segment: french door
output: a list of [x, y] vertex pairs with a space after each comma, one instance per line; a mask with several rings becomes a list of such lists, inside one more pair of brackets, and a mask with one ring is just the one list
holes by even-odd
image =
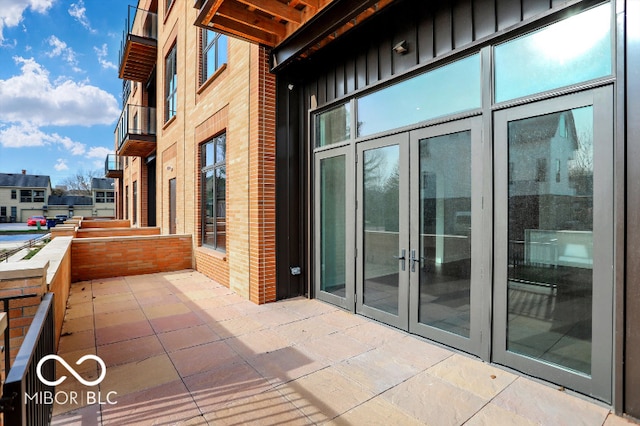
[[356, 311], [360, 314], [476, 354], [480, 349], [481, 322], [480, 315], [482, 227], [472, 225], [482, 221], [482, 187], [480, 118], [471, 118], [360, 143], [357, 147], [356, 238]]

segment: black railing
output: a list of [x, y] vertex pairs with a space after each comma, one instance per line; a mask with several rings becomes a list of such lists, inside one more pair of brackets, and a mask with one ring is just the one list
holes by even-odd
[[105, 175], [109, 174], [109, 172], [118, 171], [122, 170], [120, 157], [114, 154], [108, 154], [105, 160]]
[[[4, 424], [14, 426], [40, 426], [49, 425], [51, 421], [53, 403], [52, 398], [46, 398], [45, 394], [54, 395], [55, 388], [44, 383], [39, 378], [37, 372], [38, 362], [46, 356], [55, 353], [54, 300], [54, 293], [47, 293], [43, 298], [13, 364], [8, 371], [7, 377], [3, 387], [3, 394], [0, 403], [1, 410], [4, 414]], [[55, 362], [44, 363], [40, 371], [43, 378], [49, 381], [55, 380]], [[5, 333], [9, 334], [9, 328]]]
[[41, 241], [51, 235], [49, 234], [45, 234], [32, 239], [27, 240], [24, 244], [18, 247], [0, 253], [0, 263], [8, 260], [12, 256], [22, 250], [26, 248], [31, 248]]
[[150, 39], [157, 40], [157, 14], [143, 9], [140, 9], [135, 6], [129, 5], [127, 18], [125, 22], [125, 29], [123, 33], [119, 55], [121, 67], [124, 60], [124, 56], [126, 51], [126, 45], [128, 40], [131, 35]]
[[152, 107], [128, 104], [124, 108], [119, 119], [115, 132], [116, 143], [119, 151], [122, 147], [123, 143], [133, 135], [144, 136], [156, 136], [156, 109]]

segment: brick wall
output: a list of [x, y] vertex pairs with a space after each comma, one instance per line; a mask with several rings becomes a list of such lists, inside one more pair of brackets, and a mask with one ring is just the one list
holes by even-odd
[[257, 54], [252, 66], [256, 81], [251, 88], [251, 97], [255, 98], [249, 115], [254, 118], [251, 123], [251, 136], [249, 161], [250, 227], [250, 254], [252, 262], [250, 264], [250, 300], [258, 304], [276, 301], [275, 214], [275, 93], [275, 76], [269, 72], [269, 50], [256, 46]]
[[81, 223], [81, 229], [96, 228], [117, 228], [130, 227], [131, 224], [130, 220], [83, 220]]
[[71, 259], [73, 266], [71, 277], [72, 282], [111, 277], [135, 275], [189, 269], [193, 267], [192, 260], [192, 240], [191, 235], [167, 235], [165, 236], [147, 236], [75, 239], [72, 244]]
[[160, 235], [160, 227], [146, 227], [144, 228], [101, 228], [79, 229], [76, 234], [76, 238], [94, 238], [105, 237], [128, 236], [153, 235]]

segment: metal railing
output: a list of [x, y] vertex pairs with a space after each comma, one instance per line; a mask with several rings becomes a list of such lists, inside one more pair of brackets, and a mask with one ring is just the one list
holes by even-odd
[[112, 171], [119, 171], [123, 169], [122, 166], [122, 162], [120, 157], [114, 154], [108, 154], [105, 160], [105, 175]]
[[129, 104], [124, 107], [118, 122], [115, 132], [116, 142], [119, 150], [121, 149], [124, 142], [130, 135], [151, 136], [156, 136], [156, 108]]
[[27, 240], [24, 244], [18, 247], [0, 253], [0, 263], [3, 262], [8, 261], [9, 258], [20, 251], [26, 248], [30, 248], [34, 247], [37, 243], [50, 236], [48, 233], [32, 239]]
[[[53, 293], [46, 293], [43, 298], [13, 364], [9, 370], [3, 388], [3, 394], [0, 403], [0, 408], [4, 415], [4, 424], [14, 426], [36, 426], [49, 425], [51, 421], [53, 402], [42, 397], [47, 393], [54, 394], [55, 388], [40, 381], [37, 372], [37, 363], [47, 355], [55, 354], [55, 339]], [[40, 371], [43, 377], [49, 381], [55, 380], [55, 363], [49, 362], [44, 364]], [[9, 327], [6, 332], [9, 333]]]
[[157, 40], [157, 14], [143, 9], [140, 9], [133, 5], [129, 5], [127, 18], [125, 22], [125, 29], [123, 33], [119, 55], [121, 68], [126, 50], [126, 45], [130, 35], [156, 40]]

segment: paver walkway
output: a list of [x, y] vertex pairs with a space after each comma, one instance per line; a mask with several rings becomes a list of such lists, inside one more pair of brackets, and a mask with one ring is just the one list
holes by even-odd
[[627, 420], [612, 415], [607, 408], [547, 385], [536, 382], [367, 319], [318, 301], [299, 298], [258, 306], [193, 270], [81, 282], [73, 284], [58, 353], [87, 380], [96, 381], [99, 371], [96, 361], [86, 360], [78, 366], [74, 363], [82, 356], [95, 353], [106, 363], [106, 375], [100, 384], [87, 389], [59, 364], [57, 374], [70, 376], [56, 388], [58, 404], [54, 407], [54, 425], [279, 425], [283, 424], [376, 425], [510, 425], [521, 424], [618, 426], [628, 424]]

